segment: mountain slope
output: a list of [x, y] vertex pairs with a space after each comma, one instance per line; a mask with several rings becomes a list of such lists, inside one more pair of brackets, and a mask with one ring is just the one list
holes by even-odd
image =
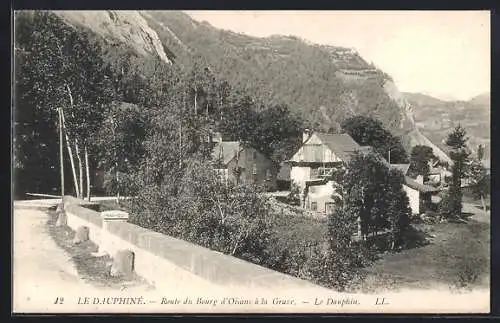
[[[108, 11], [88, 12], [56, 12], [71, 25], [79, 26], [105, 39], [111, 44], [116, 42], [127, 45], [140, 54], [157, 56], [164, 62], [188, 66], [197, 61], [207, 65], [221, 78], [259, 100], [262, 105], [287, 104], [291, 110], [300, 115], [316, 130], [329, 131], [338, 131], [343, 120], [350, 116], [360, 114], [377, 118], [394, 133], [401, 136], [407, 148], [416, 143], [426, 142], [431, 145], [416, 125], [412, 107], [405, 96], [400, 93], [389, 76], [364, 60], [357, 52], [348, 48], [314, 44], [292, 36], [273, 36], [265, 38], [253, 37], [215, 28], [206, 22], [198, 22], [182, 12], [174, 11]], [[433, 145], [437, 155], [447, 156], [438, 147]]]
[[[194, 56], [201, 56], [203, 60], [231, 84], [236, 85], [258, 98], [265, 104], [286, 103], [294, 111], [299, 113], [324, 130], [331, 128], [338, 128], [338, 121], [353, 114], [367, 114], [377, 117], [391, 128], [399, 128], [402, 116], [400, 107], [388, 96], [383, 87], [384, 83], [390, 81], [389, 77], [366, 62], [354, 51], [346, 48], [311, 44], [293, 36], [273, 36], [265, 38], [258, 38], [218, 29], [206, 23], [201, 23], [180, 12], [153, 11], [141, 13], [163, 41], [178, 49], [172, 49], [182, 64], [188, 64]], [[332, 120], [333, 124], [325, 122], [324, 113]], [[181, 48], [190, 48], [188, 53]], [[171, 38], [172, 33], [176, 35], [175, 39]]]
[[491, 98], [491, 96], [489, 92], [488, 93], [484, 93], [477, 96], [469, 100], [469, 103], [475, 105], [477, 105], [490, 106]]
[[410, 102], [414, 105], [419, 106], [430, 106], [441, 105], [446, 101], [443, 101], [439, 99], [426, 94], [420, 93], [415, 93], [403, 92], [404, 97]]

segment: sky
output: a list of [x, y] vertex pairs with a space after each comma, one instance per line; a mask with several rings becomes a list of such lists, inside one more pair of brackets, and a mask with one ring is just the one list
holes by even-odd
[[315, 43], [348, 47], [356, 49], [364, 59], [391, 75], [400, 91], [425, 93], [446, 100], [454, 99], [467, 100], [479, 94], [490, 91], [490, 13], [486, 11], [186, 11], [190, 16], [199, 21], [206, 21], [215, 27], [259, 37], [274, 35], [293, 35]]

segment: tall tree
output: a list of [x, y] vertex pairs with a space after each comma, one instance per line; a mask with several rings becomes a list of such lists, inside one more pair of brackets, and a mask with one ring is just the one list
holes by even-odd
[[403, 189], [404, 177], [400, 170], [389, 169], [388, 165], [377, 153], [356, 153], [347, 164], [345, 170], [338, 173], [335, 177], [339, 176], [340, 178], [336, 200], [345, 212], [357, 215], [358, 234], [362, 240], [366, 240], [369, 234], [373, 234], [385, 230], [389, 230], [390, 249], [402, 246], [409, 222], [410, 210], [408, 197]]
[[369, 117], [359, 115], [345, 119], [341, 126], [343, 131], [349, 134], [358, 144], [371, 146], [382, 156], [391, 163], [408, 163], [408, 158], [406, 152], [399, 138], [391, 134], [391, 132], [386, 129], [380, 121]]
[[467, 162], [470, 152], [467, 146], [468, 137], [464, 128], [458, 125], [448, 135], [445, 142], [449, 149], [449, 155], [453, 163], [452, 170], [451, 182], [448, 193], [444, 200], [442, 202], [441, 212], [448, 217], [456, 217], [461, 215], [462, 211], [462, 191], [461, 186], [465, 173]]
[[277, 164], [290, 157], [290, 153], [296, 151], [302, 142], [302, 136], [303, 122], [298, 116], [292, 113], [286, 105], [280, 105], [272, 106], [259, 111], [259, 118], [260, 122], [258, 125], [257, 130], [252, 139], [254, 146], [270, 157]]
[[467, 166], [466, 175], [470, 184], [474, 198], [480, 198], [484, 213], [488, 210], [486, 208], [485, 197], [490, 194], [490, 179], [487, 172], [480, 159], [473, 159]]
[[251, 142], [253, 137], [257, 131], [260, 120], [259, 114], [257, 112], [253, 101], [250, 97], [246, 96], [235, 100], [238, 100], [231, 105], [231, 108], [226, 109], [221, 126], [221, 130], [224, 136], [231, 140], [249, 142]]
[[143, 141], [145, 140], [147, 133], [147, 120], [142, 109], [135, 105], [122, 102], [115, 102], [107, 112], [96, 139], [97, 148], [94, 153], [99, 160], [100, 167], [107, 173], [106, 187], [108, 191], [116, 195], [125, 194], [135, 194], [130, 191], [124, 191], [119, 179], [121, 178], [125, 181], [126, 177], [137, 170], [140, 166], [141, 160], [144, 155]]
[[347, 164], [347, 168], [342, 183], [343, 195], [343, 207], [349, 209], [351, 213], [359, 215], [360, 223], [360, 227], [362, 238], [365, 239], [369, 233], [373, 233], [379, 229], [383, 215], [383, 206], [380, 205], [386, 201], [382, 198], [385, 191], [380, 189], [387, 182], [388, 174], [388, 167], [380, 160], [378, 156], [372, 153], [368, 154], [356, 153]]
[[[79, 197], [83, 197], [83, 162], [89, 158], [82, 158], [82, 154], [92, 143], [88, 141], [95, 132], [101, 121], [103, 111], [111, 95], [100, 55], [100, 50], [97, 45], [89, 40], [85, 33], [81, 33], [67, 25], [52, 13], [43, 11], [25, 12], [16, 17], [16, 46], [29, 54], [25, 56], [20, 82], [25, 84], [22, 95], [33, 103], [32, 108], [36, 110], [46, 109], [49, 113], [51, 118], [55, 121], [58, 109], [62, 112], [66, 143], [72, 167], [75, 190]], [[79, 179], [77, 177], [73, 152], [78, 159]], [[87, 162], [86, 169], [87, 176], [89, 180], [89, 168]], [[91, 186], [88, 179], [87, 189]]]
[[432, 148], [424, 145], [415, 145], [412, 149], [410, 156], [410, 163], [409, 174], [414, 177], [420, 175], [425, 178], [429, 175], [430, 167], [429, 162], [436, 158], [433, 152]]
[[411, 210], [409, 206], [409, 199], [403, 188], [404, 180], [404, 176], [399, 170], [391, 169], [388, 174], [387, 193], [385, 198], [387, 202], [387, 206], [384, 210], [385, 214], [389, 223], [389, 235], [390, 249], [394, 250], [402, 246], [410, 223], [409, 219], [411, 214]]

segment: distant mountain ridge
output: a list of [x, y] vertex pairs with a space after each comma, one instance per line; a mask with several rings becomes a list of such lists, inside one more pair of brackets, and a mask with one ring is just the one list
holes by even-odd
[[80, 27], [106, 40], [111, 49], [117, 43], [128, 46], [139, 54], [155, 56], [166, 63], [188, 66], [200, 58], [221, 78], [259, 100], [261, 104], [268, 105], [284, 103], [310, 123], [312, 128], [322, 131], [338, 131], [344, 118], [359, 114], [376, 118], [397, 135], [402, 136], [404, 145], [408, 148], [416, 144], [427, 143], [444, 159], [448, 158], [434, 139], [428, 140], [417, 124], [420, 120], [420, 108], [421, 104], [399, 92], [391, 77], [376, 67], [366, 62], [356, 51], [345, 47], [314, 44], [294, 36], [274, 36], [263, 38], [254, 37], [216, 28], [205, 22], [198, 22], [186, 14], [178, 11], [131, 11], [126, 13], [119, 11], [82, 12], [77, 14], [73, 12], [60, 11], [55, 12], [68, 23]]
[[486, 92], [478, 95], [469, 100], [470, 103], [477, 105], [490, 105], [491, 103], [491, 97], [490, 92]]
[[445, 101], [420, 93], [403, 93], [408, 101], [413, 107], [416, 125], [424, 135], [441, 148], [446, 149], [443, 141], [454, 126], [461, 124], [467, 132], [471, 149], [476, 150], [478, 145], [480, 144], [485, 146], [485, 159], [489, 159], [491, 147], [490, 136], [490, 122], [491, 114], [490, 93], [483, 93], [467, 101]]

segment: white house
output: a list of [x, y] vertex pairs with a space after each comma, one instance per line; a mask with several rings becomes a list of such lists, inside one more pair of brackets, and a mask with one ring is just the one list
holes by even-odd
[[409, 204], [413, 214], [419, 214], [424, 212], [431, 208], [432, 199], [432, 195], [436, 194], [440, 190], [436, 188], [428, 185], [423, 184], [423, 176], [418, 176], [414, 179], [406, 175], [411, 164], [390, 164], [390, 167], [397, 169], [401, 171], [405, 177], [405, 181], [403, 185], [403, 189], [406, 193], [409, 199]]
[[303, 137], [303, 144], [287, 163], [290, 165], [290, 180], [299, 187], [301, 199], [301, 203], [304, 208], [319, 212], [323, 212], [327, 213], [333, 210], [335, 202], [332, 197], [335, 192], [335, 182], [331, 180], [332, 175], [337, 171], [343, 167], [344, 163], [348, 161], [352, 153], [359, 150], [363, 150], [367, 148], [359, 145], [347, 134], [329, 134], [316, 132], [312, 133], [305, 131]]
[[[290, 180], [299, 187], [301, 204], [304, 208], [321, 213], [330, 213], [335, 207], [336, 182], [332, 179], [335, 172], [343, 168], [350, 159], [353, 153], [357, 151], [363, 152], [374, 151], [371, 147], [361, 146], [351, 137], [347, 134], [329, 134], [316, 132], [310, 133], [306, 131], [303, 136], [303, 144], [287, 163], [290, 167]], [[407, 176], [410, 164], [390, 164], [380, 155], [381, 160], [387, 167], [399, 169], [403, 173], [405, 181], [403, 187], [409, 199], [409, 203], [413, 214], [418, 214], [424, 212], [430, 208], [432, 195], [438, 193], [439, 189], [424, 184], [422, 175], [414, 179]]]

